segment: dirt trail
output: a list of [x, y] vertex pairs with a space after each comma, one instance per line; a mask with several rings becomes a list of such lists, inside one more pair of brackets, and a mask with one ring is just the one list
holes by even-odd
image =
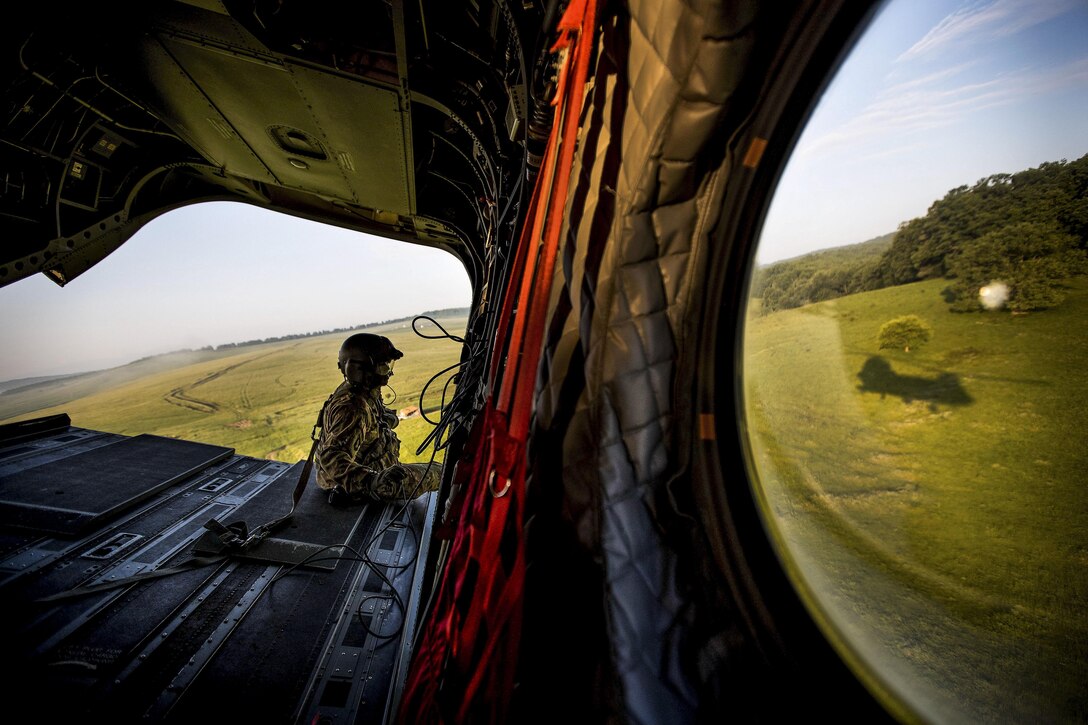
[[163, 400], [169, 404], [203, 413], [214, 413], [220, 411], [220, 405], [215, 402], [200, 399], [190, 395], [190, 391], [244, 365], [281, 351], [277, 350], [257, 355], [217, 370], [199, 379], [192, 383], [175, 388], [163, 396]]

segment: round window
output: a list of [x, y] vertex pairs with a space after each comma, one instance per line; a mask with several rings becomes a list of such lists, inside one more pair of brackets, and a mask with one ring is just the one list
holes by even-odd
[[828, 87], [788, 162], [765, 221], [751, 276], [743, 339], [743, 409], [758, 500], [771, 538], [796, 587], [845, 658], [926, 721], [1084, 722], [1088, 714], [1088, 213], [1088, 4], [1079, 1], [897, 2], [884, 5]]

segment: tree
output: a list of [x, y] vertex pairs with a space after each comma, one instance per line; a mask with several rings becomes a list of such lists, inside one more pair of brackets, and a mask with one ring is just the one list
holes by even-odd
[[1058, 305], [1064, 297], [1061, 285], [1064, 279], [1085, 273], [1088, 269], [1088, 252], [1077, 247], [1077, 237], [1062, 231], [1056, 223], [1019, 222], [992, 231], [964, 245], [949, 257], [949, 271], [956, 281], [951, 285], [955, 299], [951, 306], [954, 311], [972, 311], [982, 309], [978, 292], [996, 280], [1004, 281], [1012, 289], [1006, 306], [1015, 311], [1039, 310]]
[[912, 345], [917, 346], [929, 340], [932, 333], [930, 326], [920, 318], [915, 315], [906, 315], [887, 321], [880, 329], [878, 336], [880, 349], [903, 347], [905, 352], [909, 352]]

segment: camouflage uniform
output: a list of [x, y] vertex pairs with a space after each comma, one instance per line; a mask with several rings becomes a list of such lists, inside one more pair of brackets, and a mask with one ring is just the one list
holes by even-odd
[[402, 501], [439, 488], [439, 465], [399, 463], [400, 441], [393, 429], [399, 422], [395, 413], [382, 404], [379, 388], [356, 393], [346, 380], [334, 392], [326, 404], [321, 419], [321, 429], [315, 456], [318, 486], [329, 491], [339, 485], [355, 498], [362, 500]]

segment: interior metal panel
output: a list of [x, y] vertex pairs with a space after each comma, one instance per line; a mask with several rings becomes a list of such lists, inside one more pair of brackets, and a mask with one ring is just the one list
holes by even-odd
[[231, 454], [233, 449], [145, 434], [71, 456], [46, 464], [0, 477], [0, 524], [69, 536], [76, 535], [96, 523], [114, 516], [172, 484]]
[[276, 178], [233, 129], [228, 121], [206, 95], [179, 66], [163, 44], [150, 40], [141, 45], [141, 61], [150, 80], [156, 89], [158, 113], [173, 119], [173, 129], [210, 163], [218, 167], [228, 168], [237, 176], [266, 183], [276, 183]]
[[[240, 140], [284, 186], [340, 198], [350, 198], [365, 206], [407, 214], [411, 209], [407, 191], [406, 153], [398, 92], [356, 79], [310, 72], [303, 66], [282, 62], [272, 56], [233, 54], [220, 49], [199, 45], [181, 37], [165, 36], [162, 43], [192, 81], [218, 98], [214, 116], [186, 119], [189, 128], [202, 128], [204, 144], [214, 158], [234, 173], [242, 173], [255, 162], [237, 149]], [[284, 125], [321, 140], [327, 154], [324, 159], [296, 155], [276, 144], [271, 128]], [[220, 114], [223, 126], [215, 124]]]
[[299, 83], [308, 107], [312, 108], [314, 117], [321, 119], [319, 127], [328, 140], [330, 150], [359, 203], [370, 208], [406, 215], [415, 213], [415, 203], [411, 193], [410, 117], [399, 92], [355, 79], [320, 73], [299, 65], [289, 64], [293, 76]]

